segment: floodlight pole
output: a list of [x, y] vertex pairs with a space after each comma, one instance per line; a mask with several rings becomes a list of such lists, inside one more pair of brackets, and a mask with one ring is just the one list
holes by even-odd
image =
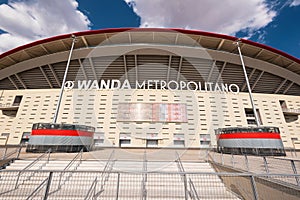
[[57, 104], [55, 112], [53, 119], [53, 123], [56, 123], [57, 121], [57, 119], [59, 111], [62, 98], [65, 85], [67, 74], [69, 68], [70, 62], [72, 56], [73, 48], [74, 50], [74, 45], [76, 41], [76, 36], [74, 35], [72, 35], [72, 44], [69, 55], [66, 67], [64, 74], [63, 81], [61, 87], [59, 98]]
[[239, 38], [235, 43], [236, 47], [237, 46], [241, 62], [242, 65], [245, 78], [248, 90], [252, 107], [256, 122], [256, 125], [259, 126], [261, 125], [259, 120], [255, 105], [252, 94], [250, 85], [246, 70], [243, 58], [241, 51], [240, 45], [241, 41]]

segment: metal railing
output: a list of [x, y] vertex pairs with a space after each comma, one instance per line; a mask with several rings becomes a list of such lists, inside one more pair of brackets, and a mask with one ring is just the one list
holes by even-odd
[[38, 186], [27, 198], [26, 200], [34, 199], [39, 193], [43, 188], [45, 185], [46, 187], [44, 199], [47, 199], [48, 194], [49, 190], [49, 188], [51, 181], [53, 172], [50, 172], [49, 176], [39, 185]]
[[92, 182], [91, 186], [88, 191], [84, 199], [84, 200], [88, 200], [92, 199], [90, 200], [96, 199], [95, 196], [96, 198], [96, 194], [97, 180], [98, 182], [97, 178], [97, 176], [93, 182]]
[[[261, 156], [239, 155], [234, 155], [211, 152], [210, 157], [210, 161], [221, 164], [222, 165], [227, 166], [244, 171], [249, 172], [260, 174], [264, 173], [269, 174], [273, 173], [278, 174], [278, 173], [285, 174], [293, 174], [298, 175], [300, 168], [300, 160], [298, 160], [291, 158], [269, 157]], [[297, 185], [300, 186], [300, 180], [298, 176], [295, 176], [295, 181], [291, 181], [294, 183], [296, 182]]]
[[23, 183], [19, 183], [20, 178], [23, 173], [28, 170], [34, 166], [40, 161], [44, 158], [46, 158], [45, 162], [43, 163], [39, 166], [39, 170], [40, 170], [48, 163], [49, 163], [50, 156], [51, 152], [51, 148], [44, 153], [38, 157], [30, 163], [20, 171], [19, 172], [17, 176], [17, 179], [15, 185], [16, 190], [18, 188], [20, 184], [22, 184], [26, 181], [30, 180], [35, 174], [35, 173], [39, 171], [32, 171], [34, 172], [30, 174], [21, 182]]
[[141, 197], [142, 200], [146, 200], [147, 194], [146, 184], [147, 178], [147, 173], [146, 175], [147, 169], [147, 160], [146, 151], [144, 151], [143, 162], [143, 172], [145, 172], [142, 177], [141, 186], [141, 195], [142, 199]]
[[199, 196], [198, 195], [197, 191], [194, 185], [194, 184], [190, 178], [189, 179], [189, 184], [190, 190], [189, 191], [189, 195], [192, 200], [200, 200]]
[[[184, 190], [184, 196], [186, 200], [188, 199], [189, 192], [187, 186], [188, 186], [187, 183], [187, 178], [184, 172], [185, 172], [184, 169], [184, 168], [179, 155], [177, 151], [175, 152], [176, 154], [177, 159], [174, 161], [176, 161], [179, 172], [181, 172], [182, 173], [181, 178], [182, 182], [183, 180]], [[192, 181], [191, 179], [190, 181]]]
[[111, 153], [105, 166], [102, 174], [101, 175], [101, 181], [100, 190], [97, 192], [96, 192], [95, 196], [99, 196], [104, 190], [104, 187], [109, 178], [110, 172], [112, 171], [115, 159], [114, 161], [113, 157], [114, 158], [115, 151], [114, 149]]
[[[100, 181], [98, 177], [95, 177], [95, 178], [90, 187], [84, 199], [87, 200], [93, 200], [98, 198], [104, 191], [104, 189], [105, 185], [109, 178], [110, 172], [112, 171], [114, 163], [113, 156], [114, 158], [115, 151], [113, 150], [110, 155], [102, 172], [100, 176]], [[99, 186], [98, 182], [100, 182], [100, 187], [101, 188], [97, 189], [98, 184]]]
[[[14, 148], [6, 147], [0, 150], [4, 151], [3, 152], [1, 157], [2, 157], [2, 160], [5, 160], [10, 158], [17, 159], [18, 159], [22, 148], [22, 146], [21, 146]], [[12, 151], [7, 151], [10, 149], [12, 149]]]
[[[0, 171], [1, 181], [0, 194], [0, 198], [8, 200], [13, 199], [83, 199], [87, 200], [94, 199], [101, 199], [97, 196], [98, 178], [104, 173], [108, 173], [112, 179], [106, 183], [106, 188], [101, 194], [101, 198], [114, 199], [140, 199], [144, 197], [140, 192], [141, 187], [140, 181], [144, 174], [147, 174], [148, 183], [147, 186], [148, 189], [145, 198], [168, 199], [237, 199], [255, 200], [260, 199], [297, 199], [300, 195], [300, 187], [294, 184], [288, 185], [272, 181], [279, 179], [291, 180], [300, 175], [276, 174], [227, 173], [209, 173], [165, 172], [121, 172], [113, 171], [109, 172], [99, 171], [69, 171], [75, 177], [64, 184], [58, 192], [53, 192], [56, 188], [61, 171], [27, 171], [23, 173], [29, 174], [35, 172], [39, 178], [34, 179], [16, 189], [12, 190], [16, 175], [19, 171]], [[179, 177], [183, 175], [187, 176], [189, 186], [188, 197], [185, 196], [184, 184]]]
[[[73, 171], [77, 170], [78, 166], [80, 165], [82, 161], [82, 157], [83, 149], [81, 149], [81, 151], [77, 153], [74, 157], [63, 170], [60, 175], [58, 186], [57, 190], [59, 190], [63, 184], [69, 180], [72, 175], [73, 174], [66, 171]], [[66, 174], [68, 175], [66, 177], [63, 181], [63, 179]], [[72, 168], [74, 169], [70, 170], [72, 166], [74, 167]], [[75, 166], [72, 165], [75, 164]], [[76, 162], [77, 160], [77, 164]]]

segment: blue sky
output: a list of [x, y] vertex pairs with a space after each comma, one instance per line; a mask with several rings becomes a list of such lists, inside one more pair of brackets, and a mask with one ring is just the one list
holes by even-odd
[[107, 28], [132, 27], [153, 27], [182, 28], [215, 32], [244, 38], [276, 48], [294, 56], [300, 59], [300, 28], [299, 24], [300, 14], [300, 0], [214, 0], [128, 0], [13, 0], [0, 0], [0, 53], [16, 47], [39, 39], [61, 34], [86, 30], [93, 30]]

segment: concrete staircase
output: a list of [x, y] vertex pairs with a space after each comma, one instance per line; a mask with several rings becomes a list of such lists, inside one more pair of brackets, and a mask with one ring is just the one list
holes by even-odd
[[[187, 180], [187, 191], [190, 190], [189, 184], [190, 180], [194, 185], [197, 193], [200, 199], [215, 199], [219, 200], [224, 199], [239, 199], [237, 196], [226, 188], [219, 176], [212, 174], [215, 172], [208, 162], [199, 162], [191, 161], [181, 162], [187, 175], [180, 174], [178, 169], [177, 162], [173, 161], [146, 161], [147, 174], [143, 173], [145, 165], [144, 161], [118, 160], [111, 160], [109, 167], [105, 168], [107, 164], [107, 160], [91, 160], [75, 161], [69, 169], [72, 172], [61, 172], [65, 167], [69, 165], [70, 160], [64, 160], [54, 159], [47, 162], [44, 160], [39, 161], [27, 170], [21, 171], [32, 163], [33, 159], [17, 160], [4, 170], [0, 171], [0, 199], [25, 199], [36, 191], [33, 199], [43, 199], [46, 190], [47, 180], [51, 171], [53, 170], [48, 199], [86, 199], [89, 190], [94, 195], [98, 195], [98, 199], [116, 199], [117, 195], [119, 199], [140, 199], [144, 196], [148, 199], [154, 199], [158, 200], [165, 199], [185, 199], [186, 192], [185, 187], [184, 180]], [[106, 173], [101, 172], [105, 169], [109, 171]], [[37, 171], [27, 171], [29, 170], [39, 170]], [[40, 185], [41, 187], [37, 190]]]

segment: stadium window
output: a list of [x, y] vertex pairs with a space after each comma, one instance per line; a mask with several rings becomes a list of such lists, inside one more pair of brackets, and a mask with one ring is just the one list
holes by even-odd
[[185, 141], [183, 140], [173, 140], [173, 142], [174, 146], [179, 147], [185, 147]]
[[210, 141], [206, 141], [202, 140], [200, 141], [200, 145], [207, 146], [211, 145], [210, 144]]
[[1, 133], [1, 136], [4, 137], [9, 137], [10, 133]]
[[13, 106], [19, 106], [23, 97], [22, 95], [19, 95], [15, 96], [14, 103], [13, 101]]

